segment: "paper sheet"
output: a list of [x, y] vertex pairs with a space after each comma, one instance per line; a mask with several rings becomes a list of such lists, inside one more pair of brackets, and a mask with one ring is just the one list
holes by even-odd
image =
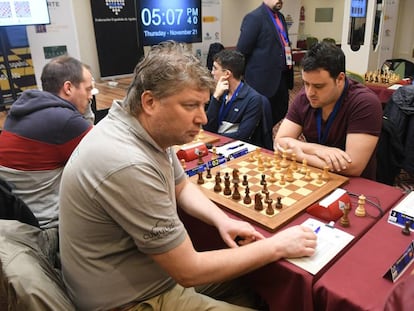
[[305, 257], [290, 259], [285, 259], [288, 261], [315, 275], [319, 271], [333, 258], [347, 245], [351, 242], [354, 237], [346, 232], [339, 229], [330, 227], [318, 220], [309, 218], [302, 224], [317, 232], [318, 237], [316, 251], [314, 255], [310, 257]]

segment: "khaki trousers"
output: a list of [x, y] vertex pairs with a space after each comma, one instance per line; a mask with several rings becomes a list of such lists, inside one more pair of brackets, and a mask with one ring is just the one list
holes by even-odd
[[170, 290], [160, 295], [136, 304], [132, 303], [123, 307], [112, 309], [117, 311], [160, 311], [164, 310], [173, 311], [193, 311], [214, 310], [237, 311], [262, 310], [266, 309], [253, 292], [236, 282], [236, 280], [219, 284], [211, 284], [204, 286], [199, 286], [195, 288], [184, 288], [178, 284]]

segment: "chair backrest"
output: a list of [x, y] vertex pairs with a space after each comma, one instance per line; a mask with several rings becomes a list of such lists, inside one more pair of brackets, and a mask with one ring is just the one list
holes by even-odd
[[266, 97], [262, 95], [262, 117], [251, 139], [251, 143], [252, 143], [258, 146], [269, 150], [273, 150], [272, 122], [272, 116], [270, 103]]
[[402, 78], [409, 78], [413, 79], [414, 77], [414, 63], [405, 59], [397, 58], [399, 59], [389, 59], [384, 62], [382, 66], [382, 70], [386, 70], [387, 69], [391, 70], [396, 73]]
[[40, 228], [38, 221], [32, 212], [26, 204], [18, 197], [12, 192], [12, 186], [6, 181], [0, 178], [0, 219], [16, 220]]
[[211, 72], [213, 64], [213, 56], [222, 50], [226, 49], [225, 48], [221, 43], [217, 42], [214, 43], [210, 44], [207, 56], [207, 60], [206, 65], [207, 67]]
[[336, 44], [336, 40], [332, 38], [328, 37], [324, 38], [321, 40], [325, 42], [329, 42], [335, 44]]
[[319, 42], [318, 38], [311, 36], [310, 36], [306, 38], [307, 49], [309, 50], [313, 45], [318, 43]]
[[365, 80], [363, 76], [357, 73], [350, 71], [347, 70], [346, 72], [346, 76], [351, 79], [360, 83], [364, 84], [365, 82]]

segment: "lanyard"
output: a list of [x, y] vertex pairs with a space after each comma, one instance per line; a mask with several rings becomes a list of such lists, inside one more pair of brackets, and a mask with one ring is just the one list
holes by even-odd
[[219, 114], [219, 116], [218, 123], [220, 127], [222, 124], [223, 119], [226, 117], [229, 112], [231, 107], [239, 92], [243, 85], [243, 82], [240, 82], [238, 86], [232, 96], [230, 100], [226, 103], [227, 98], [227, 94], [224, 96], [223, 97], [222, 103], [220, 107]]
[[339, 110], [343, 100], [344, 96], [345, 93], [348, 86], [348, 80], [345, 81], [345, 86], [339, 98], [335, 104], [333, 111], [331, 113], [328, 118], [326, 126], [322, 134], [322, 109], [320, 108], [317, 109], [317, 116], [316, 114], [317, 126], [318, 140], [319, 144], [325, 144], [327, 139], [330, 128]]
[[[289, 41], [287, 36], [287, 32], [285, 30], [277, 12], [275, 13], [269, 9], [270, 10], [268, 10], [272, 20], [277, 30], [281, 40], [285, 47], [289, 45]], [[275, 17], [277, 16], [278, 18]]]

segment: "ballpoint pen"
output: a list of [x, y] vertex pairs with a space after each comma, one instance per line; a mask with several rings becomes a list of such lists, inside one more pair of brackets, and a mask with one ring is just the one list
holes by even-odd
[[318, 226], [314, 231], [315, 235], [316, 233], [317, 235], [320, 230], [321, 226]]
[[244, 146], [244, 143], [241, 143], [241, 144], [233, 146], [228, 147], [227, 150], [231, 150]]

